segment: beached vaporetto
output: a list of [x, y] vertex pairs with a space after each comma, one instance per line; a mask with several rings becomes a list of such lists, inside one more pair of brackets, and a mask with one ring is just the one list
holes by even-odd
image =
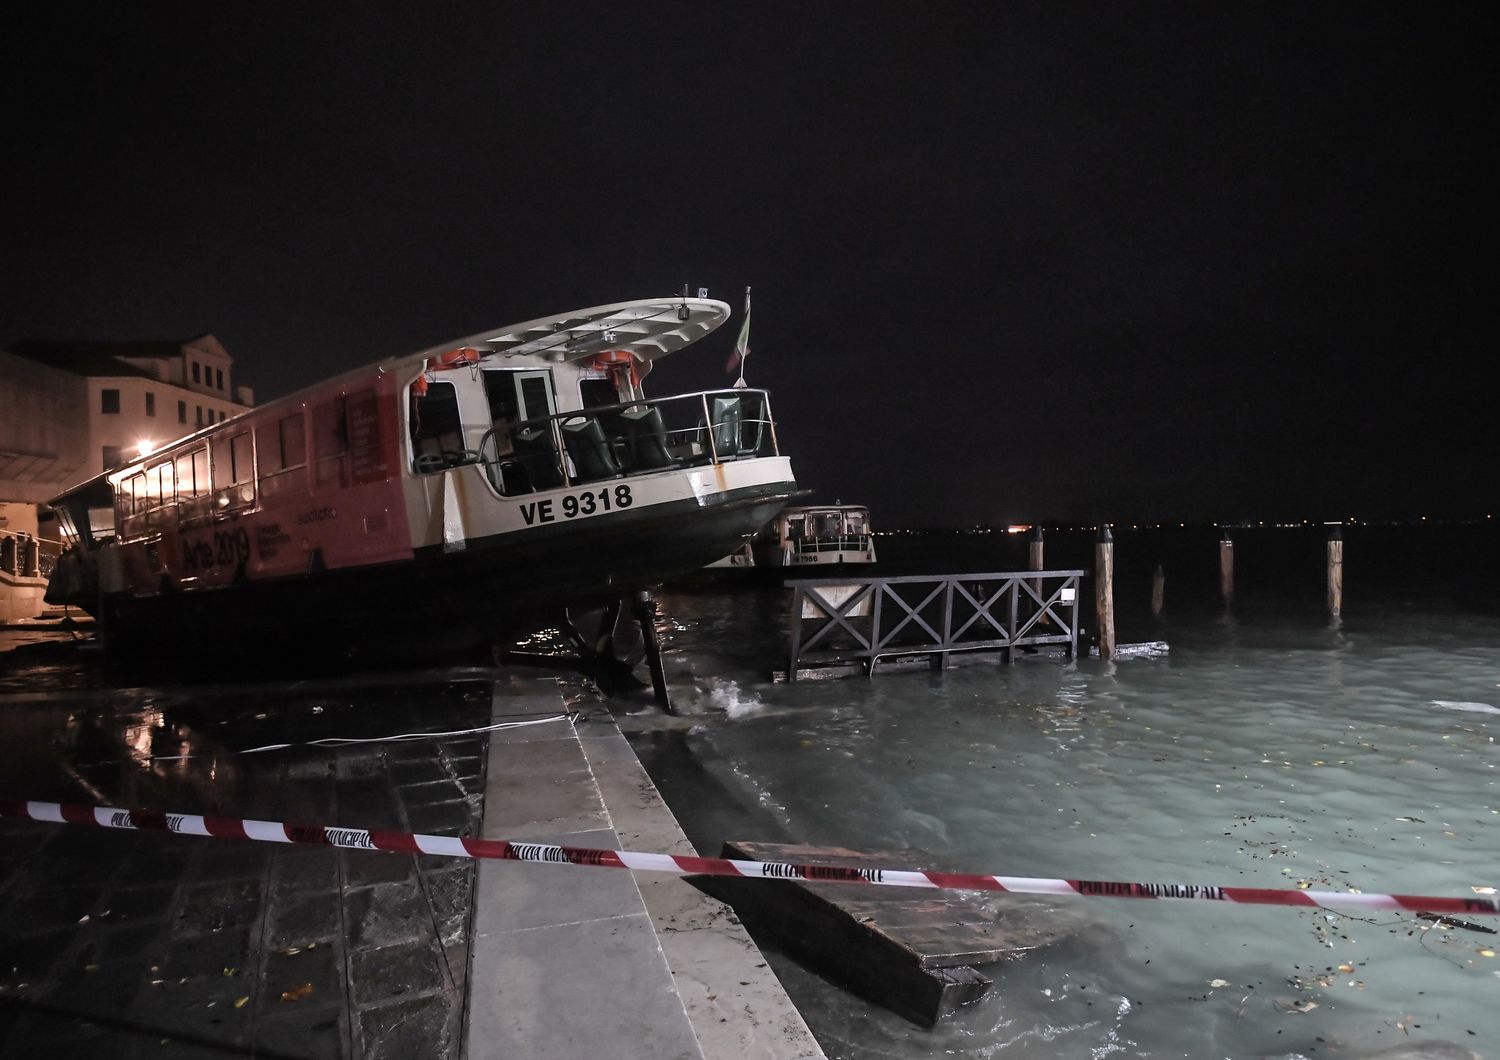
[[99, 618], [107, 641], [170, 647], [191, 631], [214, 628], [227, 643], [339, 646], [363, 651], [479, 641], [558, 619], [562, 608], [615, 598], [704, 565], [736, 549], [775, 516], [797, 488], [789, 460], [779, 450], [767, 392], [744, 387], [647, 399], [642, 384], [656, 362], [708, 336], [730, 317], [728, 304], [684, 296], [623, 302], [537, 318], [375, 363], [221, 422], [69, 490], [53, 501], [72, 547], [58, 564], [47, 600], [82, 608]]

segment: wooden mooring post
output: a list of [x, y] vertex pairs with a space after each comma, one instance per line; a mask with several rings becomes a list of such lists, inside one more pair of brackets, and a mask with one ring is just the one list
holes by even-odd
[[642, 590], [634, 593], [633, 606], [635, 616], [640, 623], [646, 658], [656, 701], [668, 714], [675, 714], [672, 704], [662, 662], [659, 639], [656, 624], [656, 607], [649, 591]]
[[[1043, 531], [1041, 527], [1034, 527], [1029, 537], [1028, 544], [1028, 566], [1031, 571], [1042, 571], [1044, 567], [1044, 542]], [[1041, 579], [1032, 579], [1031, 584], [1032, 591], [1040, 597], [1042, 585]], [[1043, 625], [1048, 624], [1044, 614], [1040, 620]]]
[[1114, 622], [1112, 577], [1113, 573], [1113, 541], [1111, 532], [1107, 524], [1101, 524], [1096, 545], [1096, 613], [1098, 625], [1098, 638], [1099, 654], [1102, 659], [1113, 660], [1116, 656], [1116, 644]]
[[1234, 565], [1233, 542], [1228, 530], [1224, 529], [1221, 533], [1219, 548], [1220, 572], [1220, 586], [1222, 599], [1226, 608], [1232, 606], [1234, 590]]
[[1330, 616], [1335, 619], [1340, 618], [1342, 601], [1342, 580], [1343, 542], [1340, 528], [1335, 527], [1330, 530], [1327, 543], [1327, 599]]
[[1151, 612], [1154, 618], [1160, 617], [1164, 604], [1164, 571], [1162, 565], [1158, 564], [1155, 569], [1152, 581]]

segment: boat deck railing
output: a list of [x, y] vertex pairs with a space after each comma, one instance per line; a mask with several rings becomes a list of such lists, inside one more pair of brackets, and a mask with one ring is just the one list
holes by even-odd
[[788, 549], [795, 554], [806, 554], [828, 552], [853, 551], [865, 552], [871, 550], [871, 536], [867, 533], [850, 533], [832, 536], [793, 538], [788, 539]]
[[767, 391], [730, 388], [590, 408], [493, 426], [483, 437], [477, 455], [495, 489], [507, 496], [667, 470], [780, 454]]
[[1049, 645], [1062, 645], [1070, 656], [1077, 656], [1079, 634], [1079, 589], [1085, 570], [1063, 570], [864, 578], [844, 576], [796, 581], [792, 607], [788, 680], [796, 681], [799, 669], [861, 665], [872, 675], [882, 659], [926, 655], [941, 669], [953, 652], [1001, 652], [1009, 662], [1016, 648]]

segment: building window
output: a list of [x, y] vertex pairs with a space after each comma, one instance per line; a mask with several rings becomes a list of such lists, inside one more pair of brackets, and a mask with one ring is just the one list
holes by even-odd
[[227, 413], [221, 411], [219, 414], [219, 421], [222, 422], [227, 418]]
[[155, 399], [155, 393], [145, 392], [145, 414], [150, 417], [156, 416]]
[[194, 383], [201, 383], [201, 365], [197, 362], [192, 362], [192, 377]]
[[120, 410], [120, 391], [116, 389], [103, 389], [101, 393], [101, 414], [118, 414]]
[[196, 412], [196, 425], [200, 427], [204, 425], [203, 410], [202, 406], [195, 406]]
[[224, 385], [222, 369], [215, 369], [215, 388], [221, 391], [224, 389]]
[[102, 447], [102, 466], [106, 471], [118, 466], [122, 463], [122, 448], [118, 446], [111, 446], [107, 445]]
[[179, 400], [177, 404], [179, 424], [187, 424], [187, 406], [185, 400]]

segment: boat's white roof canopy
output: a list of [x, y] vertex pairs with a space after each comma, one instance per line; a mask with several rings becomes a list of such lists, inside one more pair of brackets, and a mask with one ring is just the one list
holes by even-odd
[[708, 335], [730, 318], [730, 306], [716, 299], [674, 297], [629, 301], [550, 316], [473, 335], [423, 351], [421, 357], [429, 357], [457, 348], [470, 347], [507, 356], [537, 356], [556, 361], [575, 360], [611, 350], [627, 350], [643, 361], [652, 361], [682, 348]]

